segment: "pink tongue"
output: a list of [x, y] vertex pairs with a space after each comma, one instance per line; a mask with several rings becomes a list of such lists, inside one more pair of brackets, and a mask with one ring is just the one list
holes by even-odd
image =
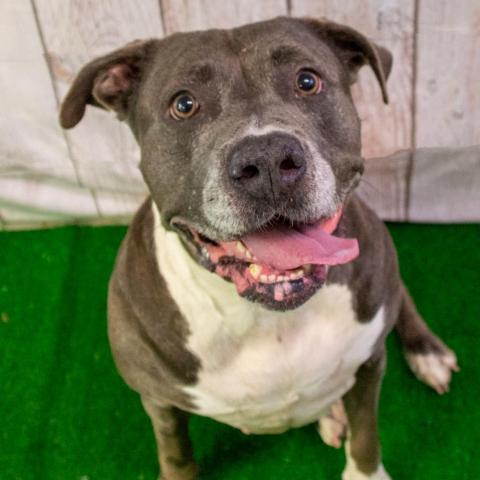
[[358, 240], [335, 237], [324, 231], [325, 225], [318, 224], [314, 226], [303, 227], [299, 230], [282, 227], [245, 236], [242, 239], [258, 263], [267, 264], [279, 270], [285, 270], [294, 269], [307, 264], [331, 265], [344, 264], [356, 258], [359, 253]]

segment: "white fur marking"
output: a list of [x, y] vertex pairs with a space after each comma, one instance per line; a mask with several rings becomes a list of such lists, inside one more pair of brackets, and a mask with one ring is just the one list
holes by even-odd
[[191, 259], [175, 233], [166, 231], [161, 224], [155, 207], [155, 246], [158, 263], [172, 296], [188, 322], [190, 333], [187, 347], [202, 360], [198, 384], [183, 389], [193, 397], [199, 413], [252, 433], [276, 433], [317, 420], [331, 404], [352, 387], [356, 370], [371, 354], [373, 346], [384, 327], [384, 307], [380, 309], [369, 323], [359, 323], [352, 308], [352, 292], [344, 285], [329, 285], [322, 288], [307, 302], [295, 310], [284, 312], [273, 312], [239, 297], [233, 285], [206, 270]]
[[248, 125], [244, 131], [243, 136], [260, 136], [267, 135], [274, 132], [278, 132], [282, 133], [291, 134], [291, 130], [286, 130], [274, 124], [268, 124], [258, 127], [255, 122], [252, 124]]
[[338, 400], [334, 404], [330, 406], [329, 411], [319, 419], [317, 427], [318, 432], [325, 444], [335, 448], [341, 448], [347, 428], [347, 419], [342, 400]]
[[347, 460], [346, 467], [342, 475], [342, 480], [391, 480], [391, 478], [385, 470], [383, 465], [381, 463], [376, 471], [369, 475], [362, 473], [358, 468], [355, 461], [351, 456], [350, 451], [350, 446], [348, 440], [345, 445], [345, 449], [346, 455]]
[[422, 381], [436, 390], [439, 394], [443, 394], [449, 390], [449, 385], [452, 375], [452, 371], [458, 371], [457, 361], [454, 352], [447, 352], [443, 354], [437, 353], [420, 354], [408, 353], [406, 355], [407, 361], [414, 374]]

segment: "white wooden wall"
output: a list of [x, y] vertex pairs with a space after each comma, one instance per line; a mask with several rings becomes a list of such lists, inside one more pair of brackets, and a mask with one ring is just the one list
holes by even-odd
[[[384, 156], [401, 149], [428, 146], [458, 147], [480, 143], [480, 0], [0, 0], [0, 87], [2, 94], [0, 114], [0, 228], [21, 228], [71, 222], [122, 222], [127, 220], [145, 195], [145, 188], [137, 168], [138, 150], [128, 129], [105, 112], [90, 108], [84, 121], [71, 131], [62, 131], [57, 123], [58, 107], [76, 72], [89, 60], [137, 38], [160, 36], [180, 30], [235, 26], [280, 15], [325, 16], [357, 28], [394, 52], [394, 68], [388, 84], [391, 100], [389, 107], [383, 105], [372, 73], [367, 68], [362, 72], [354, 93], [363, 123], [364, 154], [368, 157]], [[428, 169], [415, 167], [416, 155], [404, 155], [389, 161], [371, 161], [367, 170], [372, 172], [361, 192], [386, 218], [399, 219], [417, 218], [409, 210], [412, 206], [409, 196], [413, 185], [426, 183], [411, 181], [414, 175], [429, 175]], [[474, 153], [473, 169], [480, 166]]]

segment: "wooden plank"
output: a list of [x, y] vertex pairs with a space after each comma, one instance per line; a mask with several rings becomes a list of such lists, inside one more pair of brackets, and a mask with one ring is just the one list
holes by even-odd
[[[135, 39], [162, 36], [163, 31], [158, 0], [104, 0], [100, 2], [93, 0], [34, 0], [59, 99], [63, 98], [74, 76], [83, 65], [95, 57], [106, 53]], [[82, 182], [87, 186], [95, 190], [101, 215], [110, 215], [112, 211], [111, 199], [103, 204], [101, 191], [120, 191], [124, 187], [142, 193], [145, 188], [138, 167], [139, 151], [131, 133], [127, 127], [116, 120], [112, 114], [93, 108], [88, 108], [84, 120], [75, 128], [66, 133]], [[122, 195], [118, 194], [118, 201], [122, 203]], [[125, 209], [120, 203], [119, 210]]]
[[247, 23], [263, 20], [277, 16], [287, 14], [287, 0], [238, 0], [234, 1], [216, 0], [161, 0], [165, 29], [168, 34], [177, 31], [200, 30], [211, 28], [232, 28]]
[[[26, 0], [19, 0], [14, 2], [0, 2], [0, 30], [2, 37], [0, 44], [0, 88], [2, 92], [2, 115], [0, 115], [0, 130], [2, 134], [2, 141], [0, 147], [0, 176], [4, 185], [0, 190], [0, 205], [6, 200], [7, 183], [21, 189], [25, 195], [21, 202], [29, 202], [33, 205], [36, 200], [33, 194], [24, 190], [18, 177], [19, 172], [28, 177], [28, 172], [34, 171], [43, 174], [54, 173], [74, 186], [78, 183], [76, 173], [70, 160], [66, 140], [57, 122], [56, 101], [48, 69], [43, 54], [42, 45], [30, 2]], [[84, 199], [84, 207], [93, 215], [97, 212], [91, 194], [87, 192]], [[7, 227], [11, 218], [11, 210], [1, 210]], [[58, 199], [53, 199], [45, 206], [53, 208]], [[9, 177], [15, 177], [10, 182]]]
[[480, 144], [480, 4], [478, 0], [439, 1], [433, 0], [422, 0], [419, 5], [416, 106], [416, 146], [447, 146], [456, 147], [465, 145]]
[[377, 83], [370, 69], [365, 68], [360, 72], [359, 81], [353, 88], [353, 93], [362, 123], [363, 152], [365, 156], [370, 157], [386, 155], [403, 148], [409, 148], [412, 144], [412, 95], [414, 11], [414, 0], [365, 0], [361, 2], [357, 0], [326, 0], [322, 1], [292, 0], [292, 15], [299, 16], [326, 17], [334, 21], [352, 26], [383, 46], [389, 48], [394, 57], [393, 69], [388, 84], [390, 99], [390, 106], [383, 105]]

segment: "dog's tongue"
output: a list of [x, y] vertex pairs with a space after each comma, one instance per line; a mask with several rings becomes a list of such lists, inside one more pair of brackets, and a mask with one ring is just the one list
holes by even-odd
[[359, 253], [358, 240], [336, 237], [331, 234], [338, 222], [339, 215], [336, 217], [312, 226], [297, 228], [280, 227], [245, 236], [241, 238], [255, 258], [257, 263], [267, 264], [279, 270], [287, 270], [294, 269], [307, 264], [332, 265], [344, 264], [356, 258]]

